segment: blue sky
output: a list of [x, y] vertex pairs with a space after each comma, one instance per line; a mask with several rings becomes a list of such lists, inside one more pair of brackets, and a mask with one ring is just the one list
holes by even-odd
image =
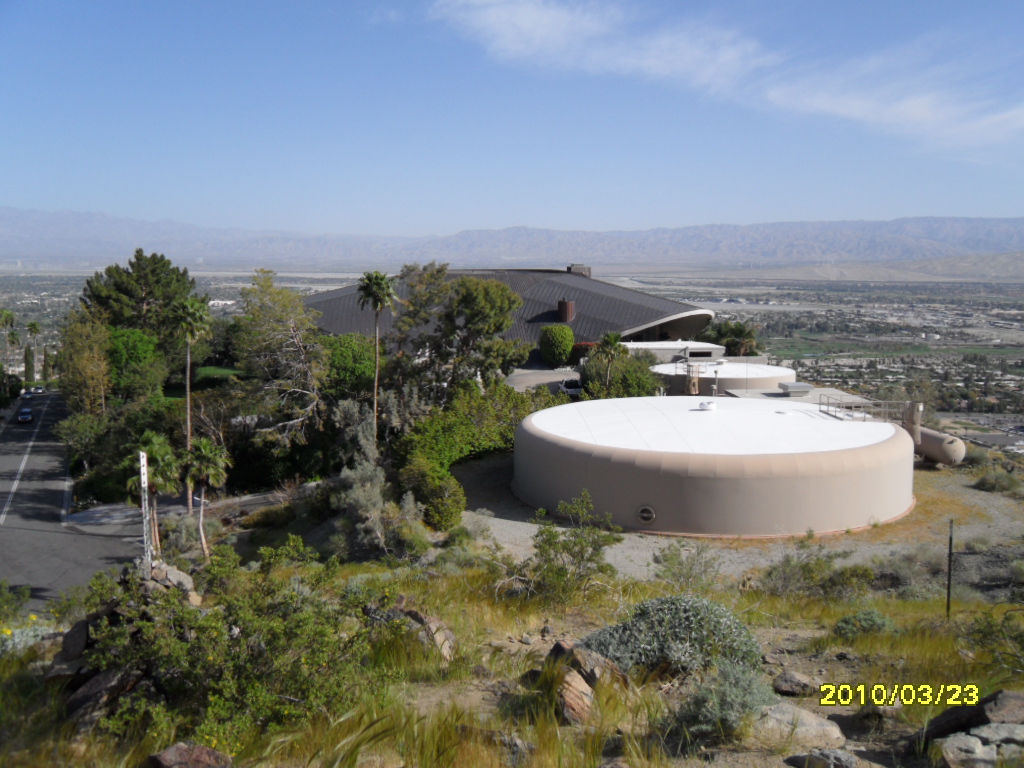
[[423, 235], [512, 226], [605, 230], [806, 220], [885, 219], [919, 215], [1024, 216], [1024, 2], [758, 0], [417, 0], [143, 1], [0, 0], [0, 205], [32, 209], [94, 211], [147, 220], [170, 219], [202, 225], [349, 234]]

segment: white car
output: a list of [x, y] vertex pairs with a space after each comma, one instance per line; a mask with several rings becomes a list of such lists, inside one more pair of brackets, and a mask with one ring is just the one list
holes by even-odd
[[560, 393], [568, 395], [570, 398], [577, 399], [581, 396], [583, 389], [581, 381], [578, 379], [575, 378], [571, 379], [563, 379], [559, 384], [558, 389]]

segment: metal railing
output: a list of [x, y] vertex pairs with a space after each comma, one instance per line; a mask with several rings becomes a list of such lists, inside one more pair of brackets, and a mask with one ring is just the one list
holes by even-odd
[[905, 420], [909, 401], [889, 401], [867, 400], [861, 397], [850, 395], [839, 396], [821, 395], [819, 403], [819, 410], [837, 419], [844, 420], [858, 420], [863, 421], [874, 420], [901, 423]]

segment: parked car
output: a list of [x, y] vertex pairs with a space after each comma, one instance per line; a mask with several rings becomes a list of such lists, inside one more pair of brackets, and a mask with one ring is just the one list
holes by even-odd
[[559, 392], [567, 395], [571, 398], [576, 399], [581, 396], [583, 389], [580, 379], [563, 379], [559, 385]]
[[22, 393], [21, 398], [23, 400], [31, 400], [33, 399], [33, 395], [30, 391], [26, 390], [26, 391]]
[[19, 424], [29, 423], [33, 422], [34, 418], [33, 412], [31, 408], [22, 408], [18, 413], [17, 420]]
[[31, 392], [34, 394], [44, 394], [46, 390], [45, 389], [45, 388], [41, 386], [37, 386], [32, 388]]

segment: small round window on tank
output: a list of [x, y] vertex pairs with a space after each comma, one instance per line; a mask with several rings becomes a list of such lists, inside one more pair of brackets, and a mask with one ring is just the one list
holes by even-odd
[[649, 524], [653, 522], [655, 518], [655, 512], [653, 508], [645, 505], [639, 508], [636, 513], [639, 520], [645, 524]]

